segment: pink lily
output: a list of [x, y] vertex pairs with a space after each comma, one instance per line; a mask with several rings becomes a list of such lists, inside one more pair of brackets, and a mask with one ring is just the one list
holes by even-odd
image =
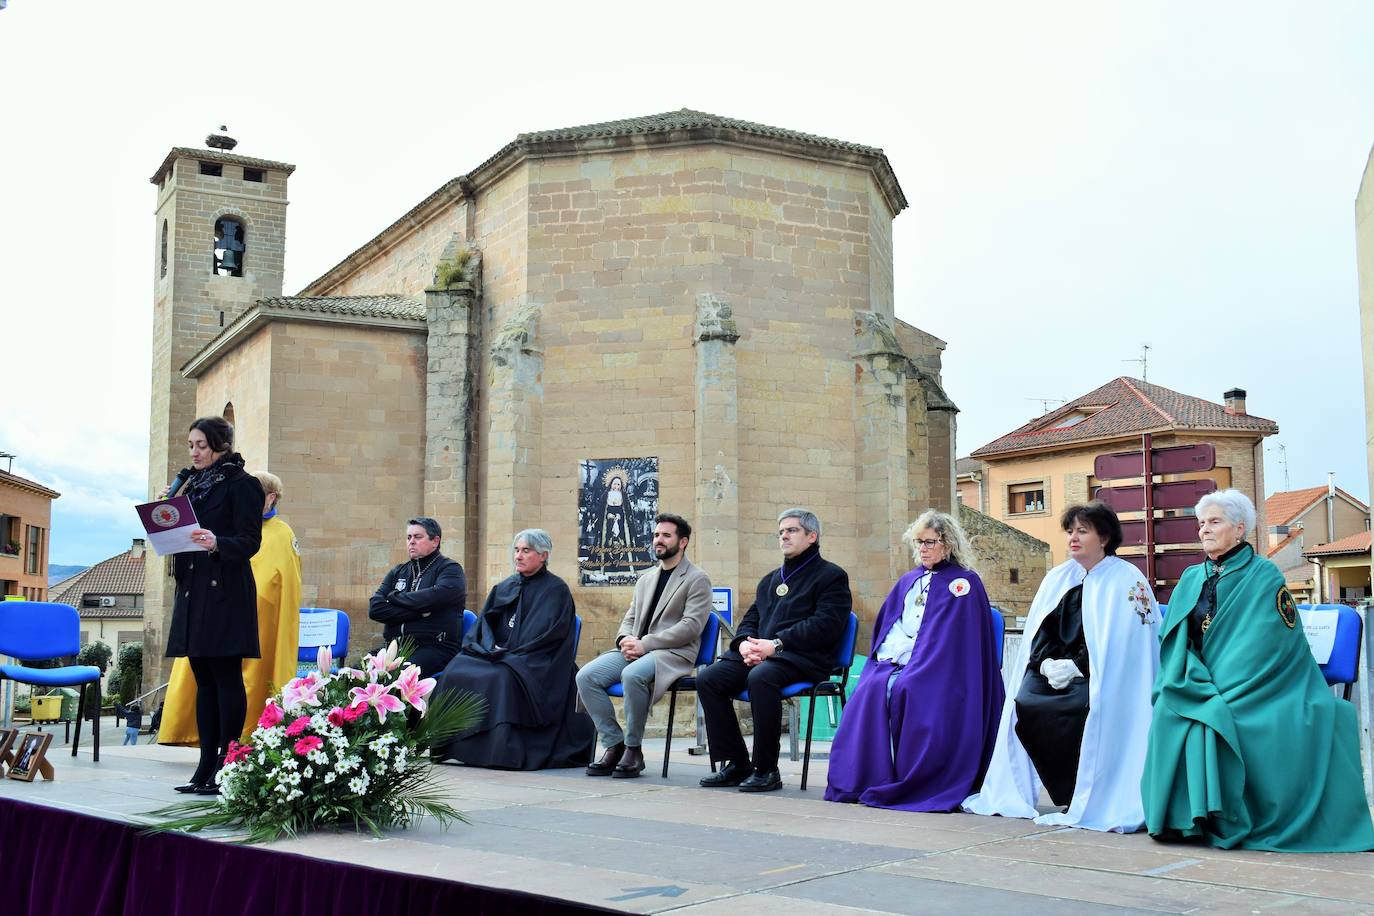
[[402, 698], [418, 711], [424, 713], [427, 707], [426, 697], [432, 692], [436, 684], [436, 678], [420, 678], [420, 668], [415, 665], [409, 665], [403, 671], [396, 683], [395, 688]]
[[318, 647], [317, 658], [317, 667], [321, 675], [326, 677], [331, 673], [333, 663], [332, 648], [326, 645]]
[[321, 706], [319, 694], [324, 687], [327, 680], [319, 679], [313, 673], [291, 680], [282, 690], [282, 701], [286, 706], [303, 705]]
[[394, 639], [387, 648], [365, 658], [368, 668], [369, 679], [376, 681], [377, 676], [396, 669], [404, 659], [399, 654], [398, 644]]
[[388, 712], [402, 712], [405, 708], [405, 704], [391, 693], [391, 687], [372, 682], [365, 687], [358, 687], [352, 688], [351, 692], [355, 700], [355, 705], [364, 703], [376, 710], [380, 722], [384, 722]]

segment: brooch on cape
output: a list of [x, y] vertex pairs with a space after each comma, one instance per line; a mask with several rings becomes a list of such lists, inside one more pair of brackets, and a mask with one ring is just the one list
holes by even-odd
[[951, 594], [957, 597], [961, 597], [970, 591], [970, 582], [965, 578], [961, 577], [951, 581], [948, 587]]
[[1143, 583], [1137, 582], [1128, 592], [1128, 600], [1133, 605], [1133, 609], [1139, 618], [1142, 625], [1148, 625], [1151, 621], [1151, 603], [1149, 593]]

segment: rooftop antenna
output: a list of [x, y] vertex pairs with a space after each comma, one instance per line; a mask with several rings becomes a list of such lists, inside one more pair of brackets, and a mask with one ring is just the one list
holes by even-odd
[[1148, 381], [1148, 352], [1152, 347], [1147, 343], [1141, 345], [1141, 357], [1121, 360], [1124, 362], [1137, 363], [1141, 366], [1141, 381]]
[[1048, 413], [1053, 405], [1060, 405], [1067, 403], [1066, 399], [1060, 398], [1051, 398], [1027, 397], [1023, 399], [1040, 402], [1042, 406], [1042, 413]]
[[1280, 461], [1283, 467], [1284, 481], [1284, 491], [1292, 490], [1289, 478], [1289, 472], [1288, 461], [1286, 453], [1286, 446], [1282, 443], [1277, 443], [1269, 449], [1278, 452]]
[[12, 473], [12, 466], [13, 460], [16, 456], [15, 454], [4, 451], [0, 451], [0, 459], [4, 459], [7, 460], [7, 473]]

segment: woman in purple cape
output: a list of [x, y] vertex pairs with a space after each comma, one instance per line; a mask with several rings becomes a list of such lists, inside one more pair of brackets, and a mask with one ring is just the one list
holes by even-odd
[[878, 614], [871, 645], [873, 649], [851, 700], [847, 704], [832, 746], [825, 799], [833, 801], [856, 802], [875, 807], [916, 811], [952, 811], [980, 785], [994, 746], [1004, 696], [992, 610], [981, 580], [973, 571], [968, 539], [953, 516], [931, 510], [921, 515], [902, 536], [921, 565], [898, 580]]

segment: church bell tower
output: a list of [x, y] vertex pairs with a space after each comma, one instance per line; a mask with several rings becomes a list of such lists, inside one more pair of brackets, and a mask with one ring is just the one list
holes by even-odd
[[[295, 165], [233, 154], [236, 141], [222, 132], [206, 137], [207, 149], [172, 148], [150, 179], [157, 189], [153, 253], [154, 308], [150, 409], [149, 496], [156, 495], [187, 462], [185, 438], [188, 425], [197, 417], [196, 382], [181, 375], [183, 366], [257, 299], [282, 295], [288, 182]], [[145, 582], [145, 681], [162, 672], [163, 623], [172, 606], [169, 564], [149, 551]], [[212, 405], [206, 412], [221, 413], [226, 405]]]

